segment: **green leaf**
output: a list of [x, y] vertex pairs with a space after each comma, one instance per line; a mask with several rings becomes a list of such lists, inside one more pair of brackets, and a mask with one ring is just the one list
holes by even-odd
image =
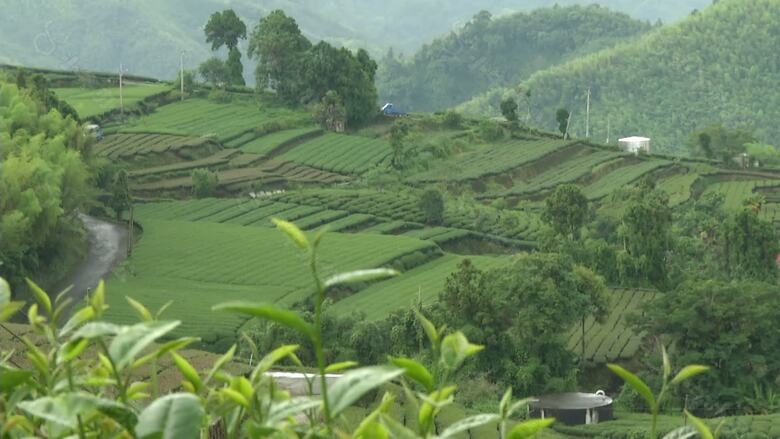
[[326, 289], [334, 285], [373, 281], [396, 276], [400, 274], [398, 271], [390, 269], [381, 268], [379, 269], [375, 269], [359, 270], [335, 275], [327, 279], [324, 285]]
[[668, 354], [665, 347], [661, 345], [662, 356], [663, 366], [663, 374], [664, 382], [666, 382], [667, 381], [671, 374], [671, 365]]
[[45, 397], [30, 401], [19, 403], [20, 408], [33, 416], [73, 430], [78, 427], [78, 415], [86, 416], [95, 411], [100, 411], [115, 420], [121, 425], [131, 431], [136, 424], [137, 420], [134, 413], [127, 407], [119, 403], [109, 400], [82, 393], [69, 393], [51, 397]]
[[66, 323], [59, 332], [59, 336], [63, 337], [79, 326], [92, 319], [95, 317], [95, 310], [92, 306], [87, 306], [74, 313], [70, 319]]
[[555, 418], [548, 418], [544, 419], [536, 419], [523, 422], [512, 428], [507, 437], [509, 439], [529, 439], [534, 438], [537, 433], [551, 426], [555, 422]]
[[57, 364], [67, 363], [71, 361], [80, 355], [86, 348], [89, 344], [89, 339], [76, 339], [62, 345], [58, 351], [57, 360]]
[[347, 361], [343, 362], [332, 364], [326, 367], [325, 372], [326, 374], [330, 374], [343, 371], [344, 370], [353, 368], [359, 365], [359, 363], [352, 361]]
[[280, 360], [289, 356], [294, 356], [294, 352], [299, 349], [299, 345], [284, 345], [272, 351], [259, 361], [255, 369], [252, 374], [252, 379], [253, 381], [272, 368]]
[[174, 302], [172, 299], [161, 306], [155, 314], [155, 319], [159, 319], [161, 316]]
[[272, 305], [264, 304], [258, 304], [247, 302], [231, 302], [217, 305], [211, 308], [216, 311], [225, 311], [250, 315], [251, 316], [258, 317], [273, 321], [295, 330], [313, 340], [315, 337], [315, 332], [313, 327], [302, 319], [299, 315], [291, 311], [281, 309]]
[[671, 384], [676, 385], [693, 377], [708, 371], [709, 367], [701, 365], [689, 365], [685, 367], [672, 379]]
[[126, 295], [125, 299], [130, 305], [138, 316], [141, 321], [146, 322], [153, 321], [154, 319], [151, 313], [145, 306]]
[[90, 299], [90, 304], [99, 314], [104, 309], [105, 301], [105, 282], [101, 279], [98, 284]]
[[202, 389], [203, 385], [202, 381], [198, 373], [194, 367], [185, 359], [176, 353], [171, 351], [171, 356], [178, 369], [180, 370], [185, 379], [191, 383], [197, 394]]
[[93, 322], [86, 324], [77, 330], [72, 337], [73, 339], [82, 338], [90, 339], [107, 336], [112, 336], [117, 334], [121, 331], [122, 327], [114, 324], [103, 322]]
[[166, 322], [155, 322], [145, 322], [127, 327], [122, 327], [121, 331], [114, 337], [109, 346], [108, 352], [118, 370], [121, 370], [132, 363], [136, 355], [138, 354], [157, 339], [163, 336], [179, 326], [180, 321]]
[[685, 409], [685, 413], [688, 418], [701, 436], [701, 439], [714, 439], [713, 434], [704, 422], [700, 419], [696, 417], [686, 410]]
[[297, 397], [283, 402], [274, 404], [271, 408], [268, 414], [268, 422], [274, 424], [295, 415], [320, 406], [322, 401], [320, 399], [308, 397]]
[[276, 226], [280, 230], [292, 240], [300, 249], [304, 250], [308, 248], [309, 244], [307, 239], [303, 232], [296, 226], [292, 223], [276, 218], [271, 219]]
[[663, 439], [688, 439], [696, 437], [698, 433], [695, 427], [688, 425], [689, 426], [684, 426], [676, 429], [670, 432], [663, 437]]
[[141, 412], [136, 429], [136, 437], [143, 439], [152, 438], [161, 439], [199, 438], [201, 425], [204, 415], [204, 410], [198, 398], [190, 394], [178, 393], [159, 398]]
[[621, 378], [644, 398], [650, 408], [653, 409], [656, 407], [656, 401], [654, 396], [648, 386], [639, 378], [635, 375], [621, 367], [614, 364], [608, 364], [607, 366], [610, 370]]
[[404, 369], [405, 375], [411, 379], [419, 383], [425, 387], [426, 391], [430, 392], [433, 391], [434, 385], [434, 377], [425, 366], [414, 360], [406, 358], [391, 358], [391, 362], [395, 365]]
[[449, 426], [440, 434], [439, 438], [450, 438], [471, 429], [480, 427], [487, 424], [500, 421], [501, 417], [496, 414], [479, 414], [462, 419]]
[[27, 383], [33, 375], [31, 371], [12, 369], [2, 365], [0, 365], [0, 392], [10, 392], [16, 387]]
[[223, 388], [219, 390], [219, 393], [232, 400], [236, 403], [246, 408], [249, 408], [249, 401], [244, 395], [237, 391], [229, 388]]
[[512, 398], [512, 389], [510, 386], [505, 392], [499, 404], [499, 413], [504, 420], [508, 418], [509, 414], [509, 406], [511, 402]]
[[6, 280], [0, 277], [0, 306], [6, 305], [6, 304], [10, 303], [11, 299], [11, 290], [10, 286]]
[[217, 360], [206, 378], [206, 382], [209, 382], [216, 373], [222, 369], [225, 364], [233, 359], [237, 347], [234, 343], [226, 353]]
[[52, 304], [50, 299], [47, 293], [42, 290], [37, 284], [28, 278], [26, 281], [36, 300], [41, 307], [46, 311], [48, 316], [52, 316]]
[[414, 432], [406, 427], [396, 420], [386, 414], [381, 414], [381, 419], [383, 423], [387, 428], [393, 438], [398, 439], [417, 439], [418, 437]]
[[8, 320], [15, 314], [24, 307], [24, 302], [16, 301], [18, 302], [10, 302], [0, 305], [0, 323], [4, 322]]
[[475, 345], [470, 343], [462, 332], [458, 331], [447, 336], [443, 339], [441, 346], [441, 351], [440, 362], [448, 369], [452, 371], [456, 370], [463, 362], [467, 358], [475, 354], [484, 349], [484, 346]]
[[336, 417], [353, 404], [368, 392], [402, 375], [404, 371], [403, 369], [386, 366], [373, 366], [352, 370], [347, 372], [334, 383], [328, 390], [328, 394], [331, 416]]
[[438, 347], [439, 336], [434, 324], [423, 315], [419, 311], [415, 310], [416, 317], [420, 322], [430, 342], [433, 347]]

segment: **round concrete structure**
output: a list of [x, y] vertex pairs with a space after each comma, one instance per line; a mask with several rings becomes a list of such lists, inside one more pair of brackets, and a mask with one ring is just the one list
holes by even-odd
[[557, 421], [567, 425], [574, 425], [593, 424], [614, 419], [613, 410], [613, 400], [601, 391], [594, 393], [566, 393], [552, 394], [539, 397], [532, 401], [529, 406], [531, 416], [535, 418], [543, 418], [554, 417]]

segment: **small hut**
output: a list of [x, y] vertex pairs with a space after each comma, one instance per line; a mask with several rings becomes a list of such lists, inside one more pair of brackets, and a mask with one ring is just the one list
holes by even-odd
[[530, 417], [539, 418], [555, 417], [556, 421], [568, 425], [586, 425], [593, 424], [614, 419], [613, 410], [613, 400], [602, 391], [598, 391], [594, 394], [586, 393], [567, 393], [551, 394], [537, 398], [529, 404]]
[[650, 143], [651, 139], [644, 137], [631, 136], [633, 137], [628, 137], [619, 139], [619, 147], [624, 150], [632, 153], [639, 156], [639, 152], [650, 153]]

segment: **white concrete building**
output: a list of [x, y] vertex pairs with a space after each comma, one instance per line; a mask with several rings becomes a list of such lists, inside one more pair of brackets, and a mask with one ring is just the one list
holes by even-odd
[[633, 153], [638, 156], [640, 152], [650, 153], [650, 143], [651, 139], [644, 137], [633, 136], [619, 139], [619, 147], [624, 150]]

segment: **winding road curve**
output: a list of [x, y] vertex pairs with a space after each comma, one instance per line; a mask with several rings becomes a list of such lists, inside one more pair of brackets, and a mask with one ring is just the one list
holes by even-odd
[[83, 300], [89, 290], [94, 289], [101, 279], [107, 279], [118, 265], [125, 260], [127, 253], [128, 235], [126, 226], [101, 220], [84, 214], [79, 214], [79, 218], [83, 223], [88, 235], [89, 248], [87, 256], [77, 267], [71, 275], [54, 290], [61, 291], [72, 284], [72, 288], [68, 295], [75, 304]]

